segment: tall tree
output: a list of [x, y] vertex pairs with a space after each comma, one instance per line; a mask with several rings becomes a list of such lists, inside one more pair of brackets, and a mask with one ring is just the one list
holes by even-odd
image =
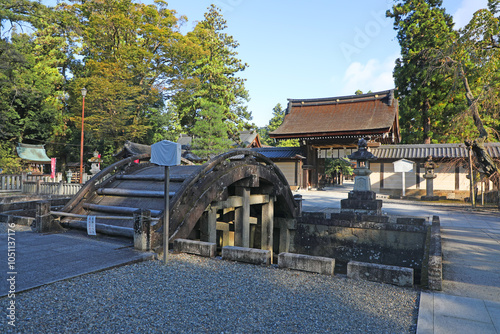
[[152, 5], [137, 4], [129, 0], [112, 0], [108, 1], [84, 1], [65, 8], [76, 16], [76, 22], [71, 27], [78, 35], [74, 38], [80, 38], [83, 58], [79, 61], [75, 60], [70, 67], [73, 77], [68, 88], [71, 93], [70, 107], [73, 123], [77, 128], [81, 121], [81, 100], [80, 89], [85, 86], [88, 92], [86, 99], [85, 118], [86, 143], [94, 148], [111, 152], [118, 149], [127, 139], [147, 144], [159, 139], [157, 133], [164, 133], [167, 119], [164, 114], [164, 93], [172, 87], [178, 72], [178, 67], [186, 50], [185, 37], [178, 31], [178, 21], [173, 10], [168, 9], [166, 1], [157, 1]]
[[193, 132], [197, 134], [193, 141], [193, 153], [203, 158], [210, 158], [228, 150], [231, 148], [232, 141], [228, 139], [228, 123], [224, 121], [224, 109], [212, 102], [203, 101], [201, 104], [201, 110], [198, 115], [193, 130]]
[[[50, 141], [53, 137], [62, 127], [62, 89], [63, 79], [58, 69], [65, 60], [65, 54], [60, 52], [61, 40], [54, 36], [53, 29], [49, 21], [50, 12], [45, 7], [38, 5], [31, 7], [27, 6], [26, 12], [37, 9], [45, 15], [46, 21], [37, 20], [38, 30], [30, 34], [17, 32], [18, 28], [14, 26], [11, 31], [10, 38], [0, 39], [0, 110], [0, 141], [10, 143], [11, 147], [17, 142], [26, 142], [37, 143]], [[33, 17], [42, 16], [42, 13], [34, 12]], [[30, 21], [28, 17], [21, 16], [22, 20]], [[17, 1], [18, 6], [28, 2]], [[17, 6], [15, 11], [21, 11]]]
[[278, 103], [273, 109], [273, 116], [266, 127], [262, 128], [259, 133], [264, 140], [263, 140], [267, 145], [281, 147], [297, 147], [301, 145], [297, 139], [292, 139], [282, 140], [278, 142], [272, 141], [269, 137], [269, 133], [275, 130], [283, 123], [286, 113], [286, 109], [281, 108], [283, 107]]
[[238, 59], [236, 49], [239, 45], [233, 37], [224, 32], [227, 27], [226, 22], [223, 18], [220, 10], [213, 4], [204, 16], [204, 20], [200, 21], [195, 27], [193, 31], [187, 34], [192, 43], [201, 47], [198, 53], [194, 53], [190, 61], [185, 63], [183, 67], [183, 78], [185, 82], [184, 89], [173, 97], [173, 102], [180, 116], [180, 123], [188, 134], [200, 135], [193, 132], [193, 127], [199, 117], [203, 104], [208, 102], [216, 104], [223, 110], [224, 120], [227, 124], [230, 137], [236, 141], [239, 130], [251, 127], [248, 123], [252, 116], [243, 103], [248, 100], [248, 93], [244, 86], [244, 79], [238, 77], [237, 73], [244, 70], [248, 65]]
[[450, 120], [458, 112], [456, 104], [450, 103], [454, 97], [450, 94], [452, 83], [449, 76], [429, 71], [428, 66], [434, 56], [427, 53], [422, 53], [423, 50], [438, 49], [442, 47], [455, 36], [452, 17], [445, 13], [441, 0], [401, 0], [394, 5], [391, 11], [387, 11], [387, 16], [394, 19], [394, 26], [401, 49], [401, 57], [397, 59], [394, 71], [394, 76], [397, 89], [396, 93], [400, 100], [400, 124], [403, 141], [409, 143], [425, 143], [450, 141], [449, 135]]
[[258, 132], [261, 138], [261, 141], [267, 145], [276, 146], [276, 142], [269, 138], [269, 133], [275, 130], [282, 124], [285, 114], [285, 108], [284, 110], [279, 102], [273, 109], [272, 113], [272, 117], [269, 122], [267, 126], [260, 128]]
[[[432, 65], [437, 68], [454, 75], [458, 88], [462, 93], [467, 104], [466, 115], [470, 115], [469, 119], [472, 119], [476, 129], [475, 133], [471, 133], [466, 143], [472, 147], [485, 174], [492, 176], [495, 172], [500, 173], [500, 169], [489, 156], [482, 144], [490, 138], [499, 140], [500, 120], [499, 106], [500, 102], [499, 84], [500, 72], [500, 45], [499, 40], [500, 26], [499, 21], [488, 9], [483, 9], [476, 12], [470, 22], [461, 30], [458, 37], [450, 41], [447, 48], [443, 50], [437, 50], [437, 54]], [[434, 53], [430, 49], [427, 53]]]

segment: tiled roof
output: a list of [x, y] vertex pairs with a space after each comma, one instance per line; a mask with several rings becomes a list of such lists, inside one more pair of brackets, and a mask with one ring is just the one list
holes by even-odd
[[302, 151], [300, 147], [267, 147], [265, 148], [256, 148], [252, 149], [252, 150], [261, 154], [271, 159], [289, 158], [294, 158], [298, 155], [301, 156], [303, 155]]
[[129, 141], [126, 141], [124, 144], [123, 149], [119, 152], [114, 155], [115, 158], [120, 159], [140, 154], [150, 154], [151, 152], [151, 146], [149, 145], [140, 144]]
[[369, 135], [383, 135], [389, 133], [392, 129], [399, 136], [397, 128], [398, 106], [392, 90], [380, 92], [358, 95], [317, 99], [289, 99], [287, 114], [281, 126], [269, 134], [272, 138], [282, 139], [287, 138], [305, 138], [350, 136]]
[[252, 142], [253, 144], [255, 140], [255, 145], [258, 145], [255, 147], [259, 147], [261, 146], [258, 133], [254, 130], [249, 130], [245, 131], [241, 131], [239, 135], [240, 135], [240, 140], [242, 149], [243, 148], [248, 148], [252, 147]]
[[51, 159], [47, 155], [45, 150], [44, 145], [34, 145], [19, 143], [16, 149], [19, 157], [27, 162], [40, 163], [50, 163]]
[[[370, 150], [378, 159], [424, 159], [430, 156], [437, 159], [444, 158], [464, 158], [468, 157], [468, 151], [465, 144], [413, 144], [409, 145], [384, 145]], [[493, 158], [500, 158], [500, 143], [485, 143], [484, 145], [489, 155]]]

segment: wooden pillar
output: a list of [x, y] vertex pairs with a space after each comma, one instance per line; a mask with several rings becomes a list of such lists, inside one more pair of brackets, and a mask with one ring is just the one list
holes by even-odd
[[274, 218], [274, 200], [271, 198], [269, 202], [262, 205], [262, 217], [261, 222], [262, 220], [261, 241], [261, 249], [265, 250], [269, 250], [271, 253], [271, 264], [273, 257], [273, 240]]
[[200, 219], [201, 241], [204, 241], [212, 243], [216, 243], [216, 238], [217, 212], [217, 208], [211, 207], [206, 211], [205, 211]]
[[312, 147], [312, 145], [307, 145], [307, 164], [313, 167], [310, 171], [309, 169], [310, 177], [310, 185], [313, 189], [318, 187], [318, 150]]
[[236, 195], [242, 197], [242, 206], [235, 209], [235, 219], [234, 226], [235, 224], [234, 242], [235, 246], [244, 247], [249, 247], [250, 235], [250, 188], [246, 187], [236, 187]]

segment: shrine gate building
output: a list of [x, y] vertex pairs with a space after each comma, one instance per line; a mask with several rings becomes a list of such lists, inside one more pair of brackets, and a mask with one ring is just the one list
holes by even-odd
[[383, 144], [398, 144], [400, 140], [398, 116], [398, 103], [394, 96], [394, 90], [389, 90], [358, 95], [311, 99], [289, 99], [284, 121], [279, 128], [269, 134], [271, 138], [278, 140], [298, 139], [305, 159], [303, 178], [303, 185], [315, 188], [322, 187], [325, 169], [325, 158], [343, 158], [357, 150], [357, 141], [362, 137], [367, 139], [369, 147], [377, 147]]

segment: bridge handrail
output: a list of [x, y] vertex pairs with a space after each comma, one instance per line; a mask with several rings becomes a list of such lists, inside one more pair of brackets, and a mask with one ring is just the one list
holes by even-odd
[[132, 162], [136, 160], [146, 159], [150, 157], [150, 153], [145, 153], [143, 154], [137, 155], [129, 157], [114, 163], [100, 171], [89, 180], [84, 185], [78, 192], [64, 207], [61, 211], [67, 212], [71, 211], [81, 200], [87, 192], [95, 190], [97, 184], [101, 183], [105, 181], [109, 178], [113, 176], [120, 169], [122, 169], [127, 166]]
[[199, 179], [203, 177], [211, 171], [218, 165], [222, 164], [231, 158], [232, 158], [243, 154], [244, 158], [249, 157], [255, 158], [256, 160], [264, 163], [274, 169], [280, 180], [284, 184], [288, 185], [288, 181], [284, 175], [274, 162], [273, 162], [268, 158], [260, 153], [253, 151], [249, 149], [235, 149], [228, 152], [219, 155], [213, 158], [209, 161], [203, 165], [200, 171], [189, 176], [183, 183], [180, 191], [178, 191], [172, 200], [174, 204], [178, 197], [182, 196], [183, 189], [187, 189], [196, 183]]

